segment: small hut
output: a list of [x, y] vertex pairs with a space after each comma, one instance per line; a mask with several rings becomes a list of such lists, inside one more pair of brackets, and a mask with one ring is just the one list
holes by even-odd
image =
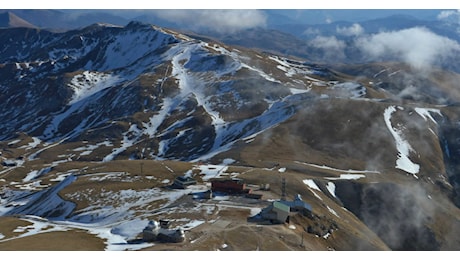
[[193, 178], [188, 176], [179, 176], [177, 177], [176, 177], [173, 183], [173, 186], [179, 188], [183, 189], [190, 185], [194, 185], [198, 182]]

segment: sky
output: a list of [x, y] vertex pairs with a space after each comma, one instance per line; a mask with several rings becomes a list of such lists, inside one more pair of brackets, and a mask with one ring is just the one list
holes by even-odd
[[65, 1], [45, 0], [41, 1], [29, 0], [24, 0], [20, 1], [2, 1], [0, 8], [13, 9], [25, 8], [30, 9], [105, 9], [108, 7], [112, 9], [460, 9], [460, 1], [445, 0], [429, 1], [418, 1], [416, 5], [409, 1], [388, 0], [386, 1], [373, 1], [351, 0], [346, 1], [340, 0], [304, 1], [293, 0], [273, 1], [259, 0], [243, 1], [217, 1], [201, 0], [189, 1], [185, 0], [167, 1], [150, 1], [140, 0], [120, 1], [106, 0], [92, 1], [88, 0], [72, 1]]
[[[267, 20], [265, 15], [256, 9], [441, 9], [460, 10], [460, 2], [451, 0], [423, 1], [416, 4], [393, 0], [374, 2], [376, 1], [365, 1], [351, 0], [347, 1], [335, 0], [311, 1], [286, 0], [280, 1], [266, 1], [258, 0], [242, 2], [238, 1], [210, 1], [204, 0], [188, 1], [184, 0], [168, 1], [143, 1], [139, 0], [123, 1], [111, 1], [107, 0], [95, 1], [86, 0], [67, 2], [69, 1], [57, 1], [46, 0], [40, 1], [25, 0], [21, 1], [10, 1], [1, 3], [0, 8], [13, 9], [77, 9], [81, 10], [98, 9], [110, 9], [112, 13], [130, 19], [136, 17], [149, 8], [157, 16], [163, 19], [192, 27], [196, 30], [208, 28], [221, 33], [227, 33], [260, 26], [265, 27]], [[355, 35], [361, 33], [362, 28], [357, 27], [345, 29], [339, 33], [343, 35]], [[318, 45], [325, 41], [333, 43], [333, 39], [318, 39]], [[339, 42], [335, 42], [338, 48], [342, 47]], [[116, 11], [123, 10], [123, 14]]]

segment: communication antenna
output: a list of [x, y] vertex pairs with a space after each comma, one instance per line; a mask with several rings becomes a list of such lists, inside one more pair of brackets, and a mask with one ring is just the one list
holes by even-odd
[[282, 177], [282, 181], [281, 194], [281, 200], [286, 201], [286, 182], [285, 177]]

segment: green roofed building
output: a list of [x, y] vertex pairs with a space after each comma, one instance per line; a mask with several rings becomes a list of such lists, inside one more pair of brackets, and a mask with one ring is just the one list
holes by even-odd
[[289, 219], [290, 207], [278, 201], [276, 201], [266, 208], [263, 209], [260, 214], [262, 218], [269, 220], [273, 223], [282, 223], [289, 222]]

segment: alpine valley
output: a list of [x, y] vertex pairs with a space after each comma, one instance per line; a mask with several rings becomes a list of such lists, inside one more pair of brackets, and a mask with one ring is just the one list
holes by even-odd
[[[290, 250], [460, 250], [460, 87], [460, 76], [457, 72], [435, 67], [421, 69], [402, 62], [389, 61], [348, 64], [342, 63], [326, 64], [265, 50], [228, 45], [207, 36], [182, 33], [146, 23], [131, 22], [124, 26], [98, 23], [83, 28], [57, 32], [34, 27], [0, 28], [0, 148], [2, 165], [0, 169], [0, 250], [198, 250], [267, 251]], [[283, 198], [288, 201], [301, 200], [311, 206], [308, 215], [290, 211], [288, 221], [279, 224], [262, 222], [259, 212]], [[186, 239], [178, 243], [144, 241], [142, 234], [149, 221], [170, 220], [172, 227], [183, 229]], [[198, 195], [210, 190], [212, 179], [240, 179], [260, 198], [217, 192], [207, 200]], [[192, 177], [197, 182], [184, 188], [174, 188], [173, 181], [180, 176]]]

